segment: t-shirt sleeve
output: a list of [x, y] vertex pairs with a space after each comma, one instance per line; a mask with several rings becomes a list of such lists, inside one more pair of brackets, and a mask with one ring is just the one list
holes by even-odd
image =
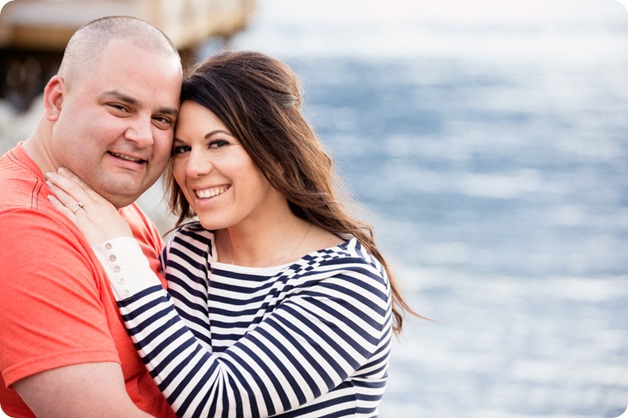
[[0, 217], [0, 227], [3, 237], [3, 248], [0, 254], [0, 305], [2, 309], [0, 316], [0, 368], [5, 384], [9, 386], [20, 379], [45, 370], [79, 363], [105, 361], [120, 361], [107, 323], [113, 319], [107, 315], [103, 299], [104, 292], [108, 292], [106, 279], [88, 244], [77, 229], [64, 218], [32, 210], [20, 209], [3, 213]]

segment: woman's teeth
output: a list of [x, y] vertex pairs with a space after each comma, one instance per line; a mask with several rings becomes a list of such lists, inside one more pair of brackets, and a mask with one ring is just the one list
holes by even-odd
[[218, 187], [200, 190], [195, 190], [196, 195], [197, 197], [202, 199], [214, 197], [221, 194], [225, 192], [228, 188], [227, 186], [220, 186], [222, 187]]

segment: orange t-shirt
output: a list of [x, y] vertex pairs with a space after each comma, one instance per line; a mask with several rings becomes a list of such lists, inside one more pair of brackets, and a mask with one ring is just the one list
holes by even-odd
[[[59, 367], [88, 362], [120, 362], [128, 394], [139, 408], [157, 417], [171, 417], [175, 416], [146, 370], [124, 328], [106, 275], [90, 246], [75, 225], [57, 211], [48, 200], [49, 191], [39, 169], [19, 144], [0, 158], [0, 233], [3, 239], [0, 260], [0, 404], [6, 414], [17, 417], [30, 417], [34, 415], [10, 386], [18, 380], [40, 372]], [[129, 223], [151, 265], [163, 282], [158, 256], [163, 244], [157, 230], [137, 206], [133, 204], [120, 210]]]

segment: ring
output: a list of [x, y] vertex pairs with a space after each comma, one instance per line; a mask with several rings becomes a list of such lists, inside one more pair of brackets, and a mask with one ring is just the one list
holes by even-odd
[[83, 203], [79, 201], [78, 200], [76, 208], [73, 209], [72, 212], [74, 214], [80, 209], [84, 206], [84, 203]]

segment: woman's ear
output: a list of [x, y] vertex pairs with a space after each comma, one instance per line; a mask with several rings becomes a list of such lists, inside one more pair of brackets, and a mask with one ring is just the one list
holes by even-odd
[[52, 78], [47, 84], [44, 90], [44, 105], [46, 118], [50, 121], [56, 121], [60, 114], [66, 90], [63, 78], [57, 75]]

